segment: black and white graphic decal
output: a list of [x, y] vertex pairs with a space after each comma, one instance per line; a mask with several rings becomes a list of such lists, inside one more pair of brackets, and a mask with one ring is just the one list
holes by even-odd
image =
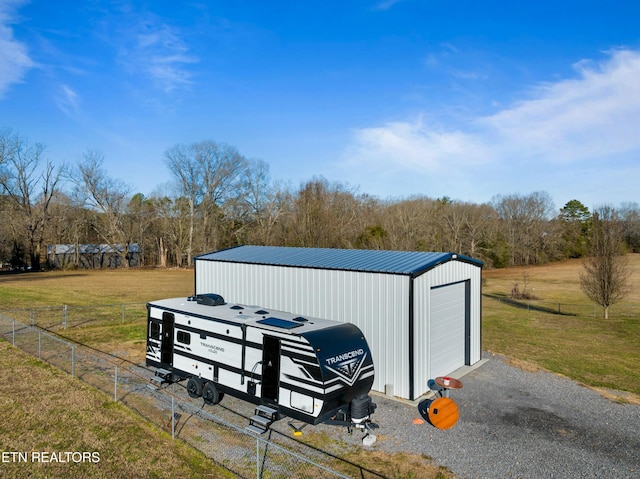
[[326, 358], [326, 367], [336, 373], [340, 379], [351, 387], [359, 377], [359, 375], [368, 353], [361, 348], [332, 357]]

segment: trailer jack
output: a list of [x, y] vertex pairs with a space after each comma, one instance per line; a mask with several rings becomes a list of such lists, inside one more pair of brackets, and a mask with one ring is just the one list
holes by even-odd
[[293, 429], [293, 435], [296, 436], [302, 436], [302, 431], [308, 424], [303, 422], [300, 426], [296, 426], [293, 420], [289, 420], [291, 421], [288, 421], [288, 425]]

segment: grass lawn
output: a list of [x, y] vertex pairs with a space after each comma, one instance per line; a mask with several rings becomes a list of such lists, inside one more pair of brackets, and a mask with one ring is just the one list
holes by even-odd
[[9, 274], [0, 275], [0, 309], [25, 308], [44, 306], [86, 306], [108, 304], [135, 303], [145, 303], [152, 300], [194, 294], [194, 274], [192, 270], [180, 269], [132, 269], [128, 270], [83, 270], [68, 272], [52, 272]]
[[[595, 307], [580, 290], [581, 261], [575, 260], [535, 267], [483, 271], [483, 349], [499, 353], [565, 375], [591, 387], [614, 389], [640, 394], [640, 254], [627, 256], [632, 273], [629, 293], [622, 303], [611, 308], [609, 320], [604, 320], [601, 308]], [[523, 290], [526, 282], [527, 291], [539, 299], [513, 302], [509, 297], [515, 282]]]
[[0, 410], [4, 411], [0, 425], [0, 450], [5, 452], [0, 467], [0, 478], [64, 478], [130, 478], [233, 477], [225, 470], [216, 466], [202, 454], [178, 441], [172, 441], [170, 435], [142, 420], [125, 407], [113, 402], [105, 395], [63, 372], [35, 359], [4, 341], [0, 341], [0, 370], [11, 371], [10, 380], [0, 381]]

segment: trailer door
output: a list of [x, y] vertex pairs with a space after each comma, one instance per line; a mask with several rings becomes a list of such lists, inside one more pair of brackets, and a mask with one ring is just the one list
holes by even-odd
[[277, 403], [279, 394], [280, 358], [280, 339], [265, 335], [263, 338], [262, 376], [262, 399]]
[[174, 328], [175, 318], [174, 313], [164, 311], [162, 317], [162, 329], [161, 352], [161, 364], [171, 367], [173, 363]]

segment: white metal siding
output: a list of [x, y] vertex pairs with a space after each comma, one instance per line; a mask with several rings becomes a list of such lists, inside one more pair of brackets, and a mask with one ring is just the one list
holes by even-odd
[[413, 280], [414, 314], [413, 360], [414, 398], [410, 398], [409, 349], [409, 277], [403, 275], [249, 264], [201, 260], [196, 262], [196, 293], [219, 293], [229, 302], [251, 304], [306, 315], [353, 323], [362, 330], [371, 348], [376, 370], [373, 390], [384, 392], [386, 384], [392, 384], [394, 395], [413, 400], [429, 390], [428, 380], [434, 378], [430, 366], [431, 353], [429, 343], [431, 322], [430, 293], [434, 287], [470, 280], [470, 347], [470, 365], [481, 359], [480, 333], [481, 319], [481, 267], [464, 262], [452, 260], [437, 266]]
[[415, 279], [414, 286], [414, 397], [418, 397], [429, 391], [428, 381], [436, 376], [430, 368], [431, 350], [430, 343], [431, 313], [430, 297], [432, 288], [469, 280], [469, 302], [466, 306], [469, 310], [469, 332], [470, 336], [469, 365], [476, 364], [481, 358], [481, 268], [477, 266], [461, 261], [450, 261], [440, 265]]
[[196, 293], [216, 293], [222, 295], [227, 302], [236, 302], [287, 311], [297, 314], [313, 316], [355, 324], [362, 330], [372, 352], [375, 368], [374, 390], [384, 392], [386, 384], [392, 384], [395, 396], [409, 398], [409, 325], [407, 320], [409, 312], [409, 276], [401, 275], [248, 264], [211, 261], [198, 261], [196, 269]]
[[434, 377], [446, 375], [464, 365], [465, 361], [465, 282], [461, 282], [432, 289], [430, 299], [430, 314], [431, 320], [429, 340], [430, 360], [430, 376]]

